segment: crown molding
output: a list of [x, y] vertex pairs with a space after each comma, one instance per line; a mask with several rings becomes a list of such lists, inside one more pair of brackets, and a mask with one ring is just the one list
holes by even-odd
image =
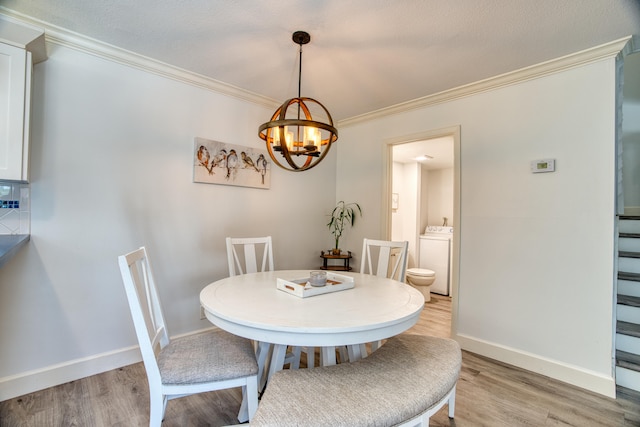
[[27, 25], [20, 21], [5, 15], [0, 14], [0, 42], [5, 43], [23, 49], [32, 53], [33, 63], [36, 64], [47, 59], [46, 54], [44, 31], [40, 28]]
[[[147, 72], [250, 102], [272, 109], [276, 108], [281, 104], [277, 100], [183, 69], [144, 56], [33, 18], [0, 6], [0, 13], [44, 30], [46, 43], [63, 46]], [[602, 45], [528, 67], [434, 94], [397, 104], [367, 113], [338, 121], [337, 126], [344, 127], [449, 101], [538, 78], [615, 56], [621, 53], [625, 54], [637, 51], [639, 42], [632, 35]]]
[[633, 36], [629, 36], [589, 49], [538, 64], [462, 86], [380, 109], [367, 113], [338, 121], [337, 126], [344, 127], [429, 106], [450, 101], [488, 91], [498, 88], [523, 82], [581, 66], [608, 58], [615, 57], [625, 50], [633, 49]]
[[632, 35], [629, 39], [628, 43], [627, 43], [622, 51], [622, 55], [625, 56], [631, 54], [640, 52], [640, 47], [639, 38], [640, 36], [636, 35]]
[[280, 102], [268, 97], [186, 70], [109, 44], [39, 20], [0, 6], [0, 15], [4, 15], [27, 24], [44, 30], [45, 36], [45, 44], [50, 45], [59, 45], [127, 66], [174, 80], [253, 103], [273, 109], [279, 106]]

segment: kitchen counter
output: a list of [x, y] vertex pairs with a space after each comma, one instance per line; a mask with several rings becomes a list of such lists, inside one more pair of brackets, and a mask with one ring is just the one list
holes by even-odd
[[29, 241], [31, 235], [25, 234], [21, 235], [0, 235], [0, 267], [14, 255], [23, 246]]

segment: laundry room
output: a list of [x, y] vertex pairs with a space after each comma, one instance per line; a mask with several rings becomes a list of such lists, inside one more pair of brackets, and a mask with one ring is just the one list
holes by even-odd
[[395, 241], [409, 241], [407, 280], [417, 281], [429, 276], [425, 301], [429, 293], [451, 296], [454, 220], [454, 141], [451, 135], [394, 145], [392, 149], [393, 154], [391, 220], [391, 238]]

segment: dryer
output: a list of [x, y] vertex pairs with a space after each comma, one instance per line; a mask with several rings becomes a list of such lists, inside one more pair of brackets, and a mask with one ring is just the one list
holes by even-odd
[[431, 286], [431, 292], [443, 295], [450, 295], [451, 281], [452, 233], [453, 235], [453, 227], [441, 227], [429, 226], [420, 237], [419, 267], [434, 271], [436, 277], [434, 282]]

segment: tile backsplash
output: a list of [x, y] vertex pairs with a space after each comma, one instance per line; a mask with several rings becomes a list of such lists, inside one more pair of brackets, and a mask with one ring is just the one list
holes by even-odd
[[30, 189], [29, 184], [0, 181], [0, 235], [13, 234], [30, 234]]

